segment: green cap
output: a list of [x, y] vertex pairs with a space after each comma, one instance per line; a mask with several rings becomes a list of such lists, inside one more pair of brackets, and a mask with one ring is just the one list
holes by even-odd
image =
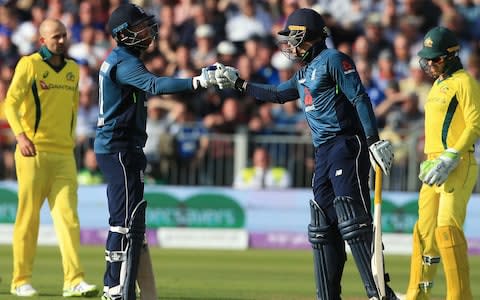
[[460, 46], [454, 33], [447, 28], [438, 26], [439, 27], [435, 27], [428, 31], [424, 38], [423, 43], [423, 48], [417, 53], [421, 58], [432, 59], [440, 56], [452, 54], [459, 51]]

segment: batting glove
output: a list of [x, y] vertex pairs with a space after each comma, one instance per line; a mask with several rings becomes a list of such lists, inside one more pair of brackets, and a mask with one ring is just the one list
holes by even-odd
[[239, 79], [238, 70], [232, 67], [228, 66], [224, 66], [224, 65], [220, 63], [216, 63], [215, 79], [220, 89], [231, 88], [236, 88], [236, 84]]
[[442, 153], [438, 158], [432, 160], [428, 160], [423, 162], [420, 167], [420, 171], [419, 178], [423, 183], [430, 185], [435, 185], [439, 186], [443, 184], [447, 179], [449, 175], [457, 166], [459, 162], [459, 154], [455, 149], [449, 148]]
[[215, 85], [216, 84], [215, 75], [216, 66], [212, 65], [212, 66], [202, 68], [201, 74], [192, 78], [192, 82], [194, 90], [196, 90], [200, 88], [208, 88]]
[[392, 165], [394, 156], [393, 152], [393, 148], [391, 142], [387, 140], [380, 140], [369, 146], [369, 154], [370, 160], [372, 167], [377, 165], [380, 167], [384, 174], [388, 176], [390, 174], [390, 170]]

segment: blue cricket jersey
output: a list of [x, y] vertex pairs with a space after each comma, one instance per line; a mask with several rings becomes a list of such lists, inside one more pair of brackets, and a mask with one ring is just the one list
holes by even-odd
[[370, 100], [362, 84], [353, 61], [350, 57], [335, 49], [324, 49], [308, 64], [296, 72], [293, 77], [277, 86], [247, 82], [246, 93], [255, 97], [259, 100], [269, 102], [282, 103], [300, 98], [305, 116], [311, 130], [313, 143], [316, 147], [339, 135], [356, 135], [371, 137], [378, 140], [378, 131], [375, 117]]
[[126, 151], [142, 151], [147, 138], [146, 130], [147, 106], [146, 93], [155, 94], [169, 94], [193, 90], [192, 79], [180, 79], [164, 77], [159, 77], [149, 72], [139, 58], [139, 54], [124, 47], [120, 46], [113, 49], [102, 65], [99, 72], [99, 115], [94, 146], [95, 152], [105, 154]]

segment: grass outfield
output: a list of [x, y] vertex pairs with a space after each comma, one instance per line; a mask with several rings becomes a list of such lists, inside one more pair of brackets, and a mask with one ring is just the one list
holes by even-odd
[[[169, 250], [154, 248], [151, 251], [156, 276], [159, 299], [180, 300], [218, 300], [222, 299], [237, 300], [314, 300], [314, 289], [311, 251], [267, 250], [226, 251], [186, 250]], [[30, 299], [41, 299], [50, 300], [61, 299], [62, 277], [59, 251], [57, 247], [39, 247], [36, 259], [32, 283], [41, 295]], [[86, 272], [87, 281], [101, 286], [104, 267], [103, 248], [83, 246], [81, 250], [81, 256]], [[387, 267], [392, 279], [392, 286], [395, 290], [404, 291], [408, 280], [409, 256], [386, 256]], [[349, 257], [344, 273], [342, 285], [344, 299], [349, 300], [366, 299], [352, 257]], [[0, 271], [3, 281], [0, 285], [0, 300], [20, 299], [9, 294], [9, 286], [11, 278], [11, 247], [3, 245], [0, 248]], [[471, 273], [471, 283], [480, 282], [480, 256], [470, 257]], [[444, 291], [445, 287], [442, 271], [440, 269], [433, 294], [435, 299], [445, 299]], [[480, 299], [480, 286], [472, 283], [473, 299]]]

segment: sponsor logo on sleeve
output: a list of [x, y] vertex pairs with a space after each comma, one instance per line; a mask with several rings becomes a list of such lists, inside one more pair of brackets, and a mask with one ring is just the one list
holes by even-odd
[[345, 75], [356, 72], [356, 71], [351, 63], [347, 60], [343, 60], [342, 63], [342, 68], [344, 72]]

